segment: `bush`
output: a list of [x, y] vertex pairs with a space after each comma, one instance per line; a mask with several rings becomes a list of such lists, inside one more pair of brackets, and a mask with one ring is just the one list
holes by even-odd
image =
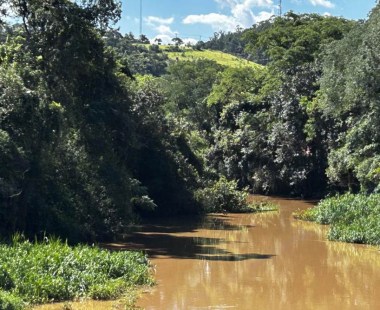
[[197, 200], [204, 208], [205, 212], [234, 212], [238, 213], [247, 212], [256, 212], [277, 210], [277, 208], [274, 204], [267, 202], [248, 202], [248, 193], [237, 189], [237, 181], [228, 181], [225, 177], [221, 177], [219, 180], [210, 186], [196, 191], [195, 195]]
[[10, 293], [0, 290], [0, 309], [3, 310], [19, 310], [24, 309], [25, 305], [22, 299]]
[[346, 194], [339, 196], [331, 197], [321, 201], [316, 208], [299, 212], [294, 215], [297, 219], [314, 221], [321, 224], [330, 224], [331, 226], [328, 234], [329, 240], [335, 240], [354, 243], [363, 243], [367, 244], [380, 245], [380, 194], [364, 195], [366, 194]]
[[[142, 253], [126, 251], [112, 252], [95, 247], [83, 245], [71, 247], [59, 240], [48, 240], [44, 243], [32, 243], [28, 241], [21, 241], [17, 237], [11, 245], [0, 245], [0, 266], [2, 266], [0, 276], [0, 289], [6, 291], [0, 298], [3, 303], [9, 300], [19, 300], [34, 304], [58, 301], [71, 300], [81, 297], [90, 297], [98, 299], [112, 299], [121, 296], [126, 290], [138, 285], [151, 284], [152, 280], [149, 271], [148, 262]], [[2, 307], [0, 302], [0, 309], [9, 309]]]

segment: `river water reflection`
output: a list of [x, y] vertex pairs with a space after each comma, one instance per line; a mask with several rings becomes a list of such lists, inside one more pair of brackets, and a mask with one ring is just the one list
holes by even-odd
[[[291, 215], [294, 210], [309, 208], [312, 204], [304, 201], [284, 199], [272, 199], [280, 205], [279, 212], [256, 214], [247, 214], [209, 215], [204, 221], [188, 221], [181, 219], [152, 222], [141, 227], [138, 232], [125, 236], [125, 243], [107, 245], [114, 249], [133, 248], [146, 250], [155, 267], [156, 286], [150, 292], [143, 294], [138, 303], [140, 307], [148, 310], [159, 309], [165, 310], [188, 309], [314, 309], [380, 309], [380, 299], [377, 293], [380, 289], [380, 253], [377, 248], [325, 241], [325, 237], [327, 228], [313, 223], [306, 223], [294, 220]], [[97, 302], [73, 305], [73, 309], [111, 309], [116, 307], [112, 302], [102, 304]], [[40, 309], [53, 309], [51, 305]], [[255, 199], [266, 199], [261, 196]]]
[[142, 232], [129, 236], [128, 241], [147, 250], [156, 269], [157, 286], [149, 293], [144, 294], [138, 304], [141, 308], [150, 309], [380, 309], [380, 299], [376, 292], [380, 289], [380, 253], [376, 248], [331, 242], [325, 240], [326, 228], [312, 223], [305, 223], [293, 220], [291, 214], [294, 210], [309, 208], [311, 204], [303, 201], [295, 200], [275, 199], [280, 205], [280, 211], [261, 214], [248, 214], [211, 215], [201, 223], [193, 223], [182, 220], [145, 226]]

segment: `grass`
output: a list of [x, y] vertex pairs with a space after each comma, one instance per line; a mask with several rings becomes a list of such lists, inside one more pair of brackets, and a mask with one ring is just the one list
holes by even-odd
[[73, 300], [84, 297], [101, 300], [114, 299], [120, 297], [126, 292], [132, 290], [140, 285], [152, 285], [152, 279], [150, 275], [148, 262], [142, 253], [126, 251], [112, 252], [93, 246], [81, 245], [72, 247], [57, 239], [53, 239], [43, 243], [23, 241], [17, 236], [11, 244], [0, 244], [0, 309], [11, 310], [22, 309], [28, 305]]
[[[179, 47], [179, 51], [173, 51], [174, 45], [159, 45], [160, 50], [168, 55], [169, 59], [173, 60], [188, 61], [194, 61], [199, 59], [203, 59], [212, 60], [223, 66], [228, 67], [237, 68], [246, 67], [250, 67], [256, 69], [264, 68], [264, 66], [248, 60], [241, 58], [235, 56], [230, 54], [219, 51], [213, 50], [196, 50], [190, 47], [185, 47], [183, 46]], [[149, 48], [150, 44], [134, 43], [137, 45]]]
[[167, 52], [169, 59], [177, 60], [176, 59], [181, 61], [203, 59], [212, 60], [223, 66], [236, 68], [243, 67], [251, 67], [255, 69], [263, 67], [260, 65], [255, 63], [220, 51], [208, 50], [204, 50], [200, 51], [188, 49], [183, 52]]
[[375, 245], [380, 245], [380, 194], [364, 195], [366, 194], [347, 194], [339, 196], [332, 197], [322, 200], [317, 207], [295, 213], [294, 217], [301, 220], [314, 221], [320, 224], [324, 224], [331, 225], [328, 234], [328, 239], [333, 240], [354, 243], [370, 244]]
[[263, 68], [263, 66], [255, 63], [235, 56], [230, 54], [219, 51], [211, 50], [195, 50], [191, 48], [185, 47], [181, 47], [181, 51], [177, 52], [171, 51], [166, 50], [171, 47], [162, 45], [160, 47], [164, 52], [168, 54], [169, 59], [175, 60], [177, 59], [182, 61], [186, 60], [188, 61], [200, 59], [205, 59], [212, 60], [223, 66], [236, 68], [237, 67], [251, 67], [255, 69]]

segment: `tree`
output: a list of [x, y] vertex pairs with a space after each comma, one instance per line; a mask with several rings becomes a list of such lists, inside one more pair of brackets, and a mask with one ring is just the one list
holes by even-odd
[[228, 68], [219, 74], [217, 79], [212, 88], [212, 90], [207, 99], [207, 103], [210, 105], [217, 104], [223, 106], [229, 103], [237, 102], [250, 101], [262, 85], [261, 85], [263, 78], [265, 69], [255, 69], [248, 67], [243, 67], [239, 68]]
[[23, 22], [23, 29], [1, 46], [0, 81], [1, 94], [9, 94], [0, 98], [0, 109], [8, 112], [1, 115], [0, 130], [4, 155], [5, 165], [13, 167], [12, 172], [2, 169], [0, 178], [5, 182], [7, 189], [0, 193], [0, 214], [7, 225], [6, 232], [22, 231], [31, 235], [44, 231], [69, 236], [73, 240], [113, 234], [133, 214], [131, 199], [138, 194], [137, 186], [133, 185], [131, 174], [125, 163], [121, 165], [130, 147], [130, 137], [129, 100], [116, 75], [117, 67], [111, 53], [105, 49], [101, 36], [110, 21], [118, 19], [120, 6], [114, 1], [87, 1], [80, 4], [71, 1], [59, 0], [55, 1], [17, 1], [11, 3], [13, 11]]
[[162, 43], [162, 39], [160, 38], [156, 38], [155, 41], [157, 44], [157, 45], [161, 45]]
[[243, 36], [247, 43], [246, 51], [254, 55], [261, 55], [273, 66], [284, 69], [290, 69], [301, 65], [307, 63], [313, 62], [318, 56], [322, 50], [323, 46], [334, 40], [340, 40], [353, 26], [355, 22], [335, 17], [326, 17], [316, 14], [296, 14], [290, 10], [284, 17], [277, 17], [273, 19], [271, 23], [264, 22], [262, 27], [249, 29]]
[[380, 5], [378, 4], [371, 13], [367, 22], [360, 24], [342, 40], [331, 45], [324, 58], [323, 68], [324, 74], [321, 80], [321, 91], [317, 103], [317, 109], [322, 112], [324, 117], [333, 123], [329, 141], [330, 152], [328, 158], [329, 165], [327, 172], [332, 183], [353, 190], [361, 189], [369, 192], [380, 189], [380, 142], [379, 127], [380, 121], [379, 98], [378, 98], [380, 78], [378, 67], [380, 63], [378, 56], [379, 52], [379, 40], [378, 36], [380, 16]]
[[201, 41], [198, 41], [193, 47], [193, 49], [198, 50], [203, 50], [205, 46], [205, 42]]
[[143, 44], [150, 44], [150, 41], [146, 35], [142, 34], [139, 36], [139, 42]]
[[172, 40], [176, 47], [178, 47], [184, 43], [182, 39], [178, 37], [173, 38]]
[[174, 114], [185, 116], [197, 129], [210, 129], [212, 121], [213, 110], [207, 107], [206, 99], [211, 90], [213, 84], [217, 77], [218, 73], [222, 71], [223, 67], [211, 60], [206, 60], [201, 59], [194, 61], [181, 61], [173, 63], [169, 66], [168, 71], [164, 81], [168, 99], [167, 109]]
[[214, 144], [209, 155], [210, 162], [215, 169], [230, 179], [238, 179], [240, 186], [249, 186], [256, 192], [302, 195], [316, 194], [315, 188], [319, 189], [321, 195], [326, 185], [325, 170], [327, 166], [326, 136], [319, 120], [319, 114], [314, 114], [307, 102], [313, 102], [319, 88], [318, 80], [321, 74], [320, 59], [323, 47], [326, 43], [341, 39], [346, 32], [351, 29], [353, 23], [342, 19], [334, 18], [327, 18], [314, 14], [298, 15], [290, 12], [283, 18], [275, 18], [259, 27], [255, 26], [245, 32], [244, 36], [248, 43], [247, 51], [255, 55], [264, 55], [270, 59], [268, 65], [261, 76], [257, 78], [246, 69], [231, 69], [224, 72], [208, 98], [209, 104], [219, 104], [221, 108], [220, 116], [216, 126], [212, 131], [214, 135]]

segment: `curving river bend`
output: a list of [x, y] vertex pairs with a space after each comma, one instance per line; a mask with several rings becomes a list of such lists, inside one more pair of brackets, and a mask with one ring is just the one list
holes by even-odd
[[[201, 225], [185, 223], [174, 225], [152, 225], [139, 235], [141, 242], [149, 248], [155, 265], [158, 284], [151, 293], [145, 294], [139, 302], [139, 306], [150, 309], [380, 309], [380, 253], [377, 248], [331, 242], [325, 240], [326, 227], [294, 220], [291, 215], [294, 210], [311, 207], [310, 203], [297, 200], [274, 199], [280, 206], [279, 212], [259, 214], [210, 215]], [[138, 241], [134, 235], [132, 241]]]
[[[278, 199], [273, 198], [280, 206], [279, 212], [256, 214], [244, 214], [210, 215], [201, 222], [187, 221], [183, 219], [153, 222], [142, 227], [141, 231], [129, 235], [126, 239], [126, 243], [109, 245], [116, 248], [121, 247], [146, 249], [155, 267], [156, 286], [149, 292], [143, 294], [138, 303], [140, 307], [148, 310], [159, 309], [165, 310], [186, 309], [333, 309], [380, 309], [380, 253], [378, 248], [326, 241], [325, 234], [327, 228], [316, 224], [293, 220], [291, 215], [294, 210], [309, 208], [313, 204], [300, 200]], [[112, 303], [105, 303], [103, 308], [100, 304], [83, 309], [110, 309]]]

